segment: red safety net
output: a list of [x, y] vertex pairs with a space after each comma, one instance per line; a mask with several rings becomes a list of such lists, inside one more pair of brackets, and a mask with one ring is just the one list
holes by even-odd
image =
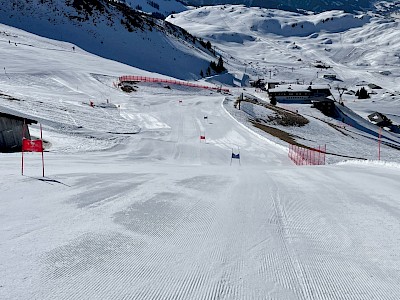
[[325, 165], [326, 145], [322, 146], [318, 146], [318, 148], [306, 148], [295, 145], [290, 144], [289, 147], [289, 151], [288, 155], [291, 160], [297, 165]]
[[122, 76], [118, 78], [121, 83], [126, 82], [143, 82], [158, 83], [162, 83], [179, 85], [198, 88], [228, 92], [229, 92], [229, 89], [220, 87], [215, 87], [197, 84], [184, 81], [180, 81], [168, 79], [164, 79], [156, 78], [141, 76]]

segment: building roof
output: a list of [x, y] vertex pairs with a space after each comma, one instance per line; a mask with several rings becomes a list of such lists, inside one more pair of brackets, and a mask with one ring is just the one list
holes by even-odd
[[334, 103], [335, 101], [329, 98], [318, 98], [316, 99], [312, 99], [311, 102], [314, 103]]
[[7, 113], [0, 111], [0, 117], [6, 117], [6, 118], [18, 120], [23, 121], [25, 120], [25, 123], [28, 124], [36, 124], [39, 122], [36, 120], [30, 119], [26, 117], [22, 114], [17, 113], [19, 114], [18, 115], [9, 113]]
[[386, 116], [379, 112], [374, 112], [369, 115], [368, 116], [369, 120], [372, 122], [376, 123], [380, 123], [384, 121], [388, 120], [388, 118]]
[[290, 84], [286, 84], [284, 85], [279, 85], [269, 90], [271, 92], [309, 92], [312, 90], [328, 90], [330, 89], [328, 85], [306, 85]]

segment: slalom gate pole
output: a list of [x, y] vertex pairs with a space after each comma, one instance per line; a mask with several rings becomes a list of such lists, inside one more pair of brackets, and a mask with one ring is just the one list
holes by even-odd
[[41, 153], [42, 157], [42, 176], [45, 177], [44, 161], [43, 140], [42, 128], [42, 124], [40, 122], [40, 126], [41, 142], [41, 146], [42, 144], [41, 149], [42, 149]]
[[314, 149], [312, 152], [312, 156], [311, 161], [312, 159], [312, 165], [316, 165], [315, 154], [316, 153]]
[[21, 151], [22, 155], [21, 162], [21, 175], [23, 175], [24, 169], [24, 155], [23, 142], [25, 134], [25, 118], [24, 120], [22, 134], [22, 140]]
[[380, 156], [381, 140], [381, 133], [382, 129], [381, 126], [379, 130], [378, 145], [378, 160], [380, 160]]

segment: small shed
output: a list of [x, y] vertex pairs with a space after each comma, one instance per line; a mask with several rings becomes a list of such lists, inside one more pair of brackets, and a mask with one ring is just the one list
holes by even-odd
[[383, 127], [390, 126], [392, 125], [392, 121], [384, 115], [383, 114], [378, 112], [375, 112], [367, 116], [370, 121], [378, 126]]
[[[17, 152], [21, 151], [22, 147], [22, 136], [24, 131], [25, 138], [30, 139], [30, 135], [28, 125], [31, 124], [35, 124], [38, 122], [35, 120], [29, 119], [22, 116], [19, 116], [12, 114], [0, 112], [0, 152]], [[25, 130], [24, 127], [24, 122], [25, 124]]]

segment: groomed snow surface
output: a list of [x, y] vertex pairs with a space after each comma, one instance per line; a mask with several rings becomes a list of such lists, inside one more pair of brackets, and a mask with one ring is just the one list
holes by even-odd
[[[94, 56], [79, 49], [71, 51], [71, 45], [40, 38], [2, 25], [1, 31], [11, 35], [14, 40], [27, 39], [32, 46], [8, 45], [8, 37], [2, 37], [1, 59], [6, 65], [5, 73], [0, 75], [0, 92], [19, 100], [0, 99], [1, 110], [18, 112], [42, 121], [48, 148], [44, 154], [47, 181], [41, 181], [41, 162], [39, 153], [25, 154], [25, 176], [20, 175], [21, 153], [0, 154], [0, 299], [400, 299], [400, 212], [399, 195], [400, 165], [393, 161], [344, 161], [324, 166], [296, 166], [287, 157], [287, 148], [268, 138], [267, 134], [257, 132], [240, 116], [232, 117], [232, 103], [222, 95], [214, 92], [160, 85], [137, 84], [136, 92], [126, 94], [112, 86], [120, 75], [160, 76]], [[236, 153], [240, 150], [241, 161], [231, 160], [232, 149]], [[39, 136], [38, 125], [30, 127], [33, 135]], [[87, 104], [91, 99], [95, 104], [94, 109]], [[108, 101], [116, 107], [102, 106]]]

